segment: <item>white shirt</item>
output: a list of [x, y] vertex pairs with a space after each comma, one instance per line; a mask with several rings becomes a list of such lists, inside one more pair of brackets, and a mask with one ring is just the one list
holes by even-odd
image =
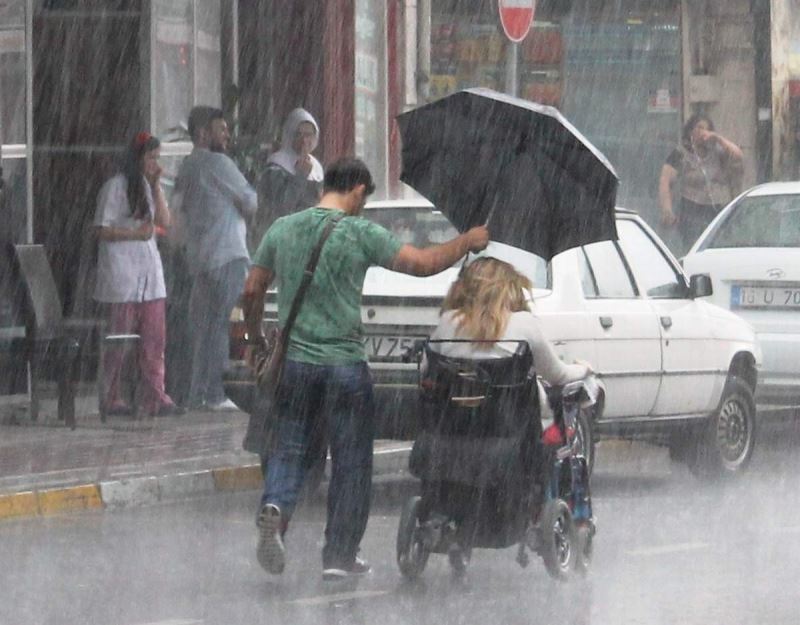
[[[542, 332], [538, 318], [533, 313], [525, 311], [511, 313], [506, 329], [499, 341], [491, 345], [489, 349], [480, 349], [487, 344], [463, 343], [432, 343], [431, 348], [447, 357], [468, 359], [508, 357], [516, 351], [521, 340], [527, 342], [531, 350], [536, 374], [552, 385], [561, 385], [582, 379], [590, 372], [584, 364], [566, 364], [559, 359], [549, 342]], [[445, 340], [470, 338], [457, 335], [457, 311], [446, 311], [441, 316], [438, 326], [431, 336], [431, 340]]]
[[[125, 302], [140, 302], [166, 298], [166, 292], [161, 259], [154, 235], [145, 241], [100, 241], [98, 254], [97, 275], [94, 297], [97, 301], [118, 303]], [[145, 220], [132, 218], [127, 195], [127, 178], [122, 174], [117, 174], [105, 183], [99, 193], [94, 222], [94, 226], [135, 229], [141, 226]], [[146, 183], [146, 195], [151, 221], [156, 213], [150, 185]]]

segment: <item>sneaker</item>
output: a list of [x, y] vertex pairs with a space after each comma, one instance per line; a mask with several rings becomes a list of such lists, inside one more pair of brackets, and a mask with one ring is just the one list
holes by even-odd
[[212, 411], [235, 411], [239, 410], [238, 406], [233, 402], [229, 399], [227, 399], [215, 404], [207, 404], [205, 409]]
[[370, 572], [371, 568], [369, 564], [363, 559], [356, 557], [349, 566], [341, 567], [328, 567], [323, 569], [322, 576], [324, 581], [335, 581], [364, 575]]
[[262, 509], [257, 522], [258, 532], [257, 559], [262, 568], [269, 573], [277, 575], [282, 573], [285, 567], [285, 549], [281, 535], [282, 521], [280, 509], [272, 504], [265, 504]]

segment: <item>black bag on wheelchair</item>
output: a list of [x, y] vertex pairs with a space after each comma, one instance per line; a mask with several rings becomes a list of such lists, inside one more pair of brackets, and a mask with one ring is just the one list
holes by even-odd
[[531, 456], [540, 432], [538, 389], [532, 372], [532, 355], [527, 342], [519, 342], [516, 352], [504, 358], [463, 359], [444, 356], [437, 350], [438, 345], [452, 341], [430, 341], [424, 346], [419, 378], [422, 427], [412, 449], [409, 465], [412, 474], [426, 482], [452, 482], [481, 488], [505, 484], [511, 479], [530, 475]]

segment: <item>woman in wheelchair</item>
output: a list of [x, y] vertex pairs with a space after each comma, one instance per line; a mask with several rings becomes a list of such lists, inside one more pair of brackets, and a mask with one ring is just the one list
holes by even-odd
[[542, 331], [539, 320], [531, 311], [527, 296], [533, 286], [529, 279], [517, 271], [508, 263], [492, 257], [480, 257], [471, 263], [451, 287], [443, 303], [439, 324], [431, 337], [431, 341], [447, 341], [439, 343], [431, 342], [431, 348], [446, 357], [471, 359], [500, 358], [514, 355], [521, 341], [527, 342], [533, 357], [536, 373], [552, 386], [561, 386], [584, 378], [593, 372], [589, 364], [581, 362], [566, 364], [560, 360]]
[[[572, 445], [543, 448], [539, 391], [535, 379], [536, 374], [556, 388], [584, 379], [593, 372], [587, 363], [565, 364], [556, 356], [528, 302], [532, 282], [505, 262], [489, 257], [480, 257], [467, 266], [445, 297], [439, 323], [423, 351], [420, 370], [421, 426], [409, 459], [410, 472], [421, 480], [421, 494], [406, 503], [398, 532], [398, 563], [404, 575], [415, 578], [424, 568], [428, 553], [447, 553], [454, 570], [463, 572], [473, 547], [498, 548], [519, 545], [518, 563], [527, 564], [526, 549], [539, 551], [552, 575], [562, 577], [573, 567], [575, 551], [566, 547], [573, 523], [569, 508], [577, 502], [587, 503], [584, 516], [591, 518], [585, 463]], [[590, 536], [580, 544], [588, 550]]]

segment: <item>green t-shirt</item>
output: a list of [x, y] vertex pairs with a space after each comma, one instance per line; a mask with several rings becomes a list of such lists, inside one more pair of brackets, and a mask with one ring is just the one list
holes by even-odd
[[[392, 233], [378, 224], [357, 216], [346, 216], [341, 219], [325, 243], [311, 284], [308, 289], [291, 333], [287, 356], [290, 360], [323, 365], [349, 364], [366, 360], [363, 342], [360, 308], [363, 283], [368, 267], [376, 265], [389, 267], [402, 244]], [[326, 224], [338, 211], [315, 207], [278, 219], [266, 233], [253, 258], [253, 263], [273, 272], [277, 276], [279, 324], [284, 326], [312, 250], [319, 240]]]

